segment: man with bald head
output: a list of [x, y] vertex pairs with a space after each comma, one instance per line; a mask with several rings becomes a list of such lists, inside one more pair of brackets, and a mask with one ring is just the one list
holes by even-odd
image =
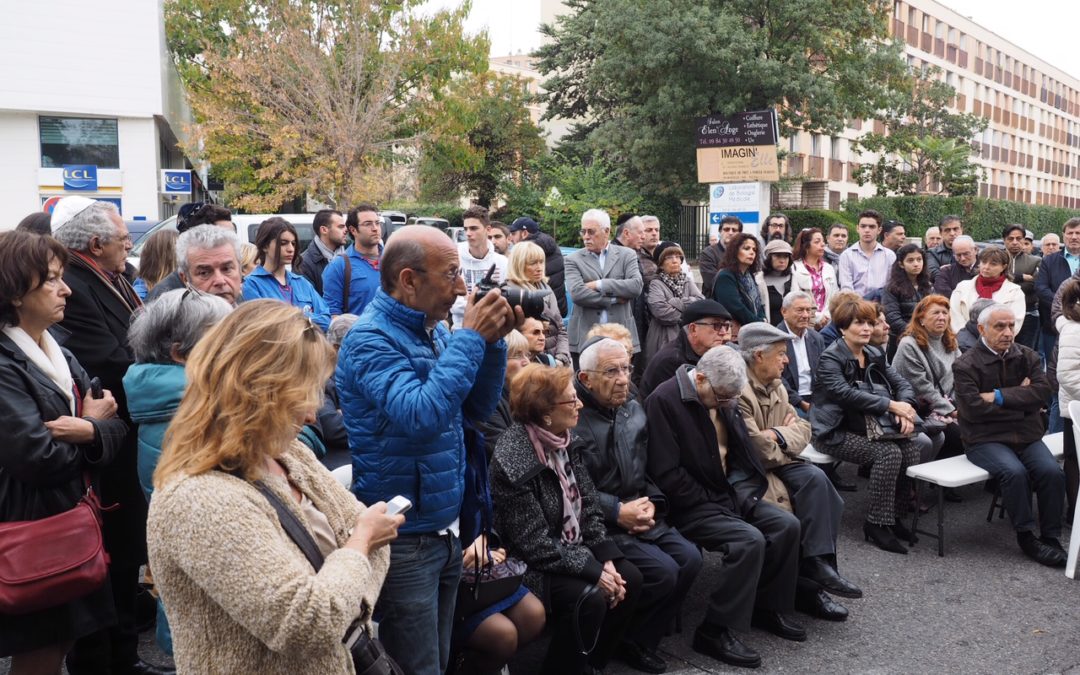
[[446, 670], [461, 563], [460, 535], [472, 541], [479, 533], [459, 531], [465, 457], [464, 424], [488, 420], [500, 399], [506, 363], [505, 335], [524, 319], [520, 308], [513, 309], [499, 293], [468, 297], [460, 327], [451, 335], [444, 322], [458, 297], [467, 295], [456, 246], [438, 229], [425, 226], [403, 226], [384, 247], [380, 265], [381, 287], [342, 342], [335, 376], [352, 456], [354, 493], [364, 504], [376, 504], [400, 495], [413, 502], [397, 539], [391, 543], [390, 565], [377, 606], [382, 616], [379, 635], [388, 652], [408, 674], [437, 675]]

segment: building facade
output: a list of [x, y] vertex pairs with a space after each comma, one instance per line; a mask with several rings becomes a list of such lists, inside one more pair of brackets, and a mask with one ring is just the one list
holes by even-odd
[[[892, 35], [904, 42], [907, 62], [913, 69], [931, 65], [941, 70], [941, 78], [958, 91], [954, 109], [984, 117], [988, 128], [973, 141], [979, 153], [973, 159], [985, 173], [978, 190], [981, 197], [1080, 209], [1080, 80], [1057, 68], [933, 0], [895, 0], [891, 26]], [[842, 134], [832, 137], [801, 132], [786, 140], [790, 154], [782, 170], [787, 177], [798, 179], [779, 191], [776, 200], [781, 207], [839, 208], [840, 201], [875, 194], [873, 185], [860, 186], [851, 179], [861, 160], [871, 161], [876, 156], [863, 157], [852, 151], [852, 142], [869, 130], [884, 131], [880, 122], [853, 121]]]
[[[80, 0], [43, 0], [6, 4], [3, 19], [10, 29], [0, 44], [0, 192], [0, 229], [11, 229], [28, 213], [50, 207], [57, 197], [74, 194], [115, 202], [126, 219], [158, 220], [170, 216], [189, 195], [164, 194], [160, 170], [191, 168], [178, 146], [192, 120], [179, 79], [166, 46], [161, 0], [119, 0], [91, 3]], [[198, 193], [202, 183], [197, 172], [192, 172], [192, 188]]]

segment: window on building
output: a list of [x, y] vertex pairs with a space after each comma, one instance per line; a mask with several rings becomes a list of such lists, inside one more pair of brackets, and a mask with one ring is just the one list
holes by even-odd
[[104, 168], [119, 168], [117, 119], [49, 117], [39, 117], [39, 124], [42, 168], [59, 167], [70, 164], [89, 164]]
[[902, 4], [899, 0], [895, 0], [894, 5], [894, 18], [897, 20], [902, 20]]
[[830, 158], [834, 160], [838, 160], [842, 158], [842, 139], [838, 137], [832, 137], [830, 145]]
[[907, 22], [909, 26], [916, 26], [917, 16], [916, 9], [913, 7], [909, 7], [908, 12], [908, 20]]
[[928, 14], [923, 14], [922, 28], [922, 32], [926, 33], [930, 33], [930, 18]]
[[936, 25], [935, 32], [935, 39], [944, 39], [947, 27], [944, 22], [938, 21]]
[[968, 39], [966, 34], [961, 34], [959, 38], [959, 49], [962, 51], [967, 51], [968, 45]]
[[951, 45], [956, 45], [958, 40], [958, 31], [954, 28], [950, 28], [948, 32], [948, 43]]
[[820, 157], [822, 156], [822, 136], [819, 134], [813, 134], [812, 137], [812, 148], [811, 153], [813, 156]]

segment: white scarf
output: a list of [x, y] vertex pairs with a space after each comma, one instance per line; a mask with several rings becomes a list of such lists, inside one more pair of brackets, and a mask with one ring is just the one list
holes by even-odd
[[76, 409], [72, 377], [69, 365], [63, 354], [59, 345], [48, 331], [43, 332], [40, 346], [22, 328], [7, 326], [2, 329], [4, 334], [8, 336], [33, 364], [41, 370], [68, 397], [70, 413], [75, 416]]

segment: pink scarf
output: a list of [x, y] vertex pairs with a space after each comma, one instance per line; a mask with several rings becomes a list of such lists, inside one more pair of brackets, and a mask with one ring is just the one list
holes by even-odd
[[572, 468], [567, 450], [570, 439], [569, 430], [558, 436], [536, 425], [526, 424], [526, 428], [538, 460], [542, 464], [552, 469], [557, 475], [561, 488], [563, 508], [562, 542], [569, 544], [577, 543], [581, 538], [579, 522], [582, 510], [582, 498]]

